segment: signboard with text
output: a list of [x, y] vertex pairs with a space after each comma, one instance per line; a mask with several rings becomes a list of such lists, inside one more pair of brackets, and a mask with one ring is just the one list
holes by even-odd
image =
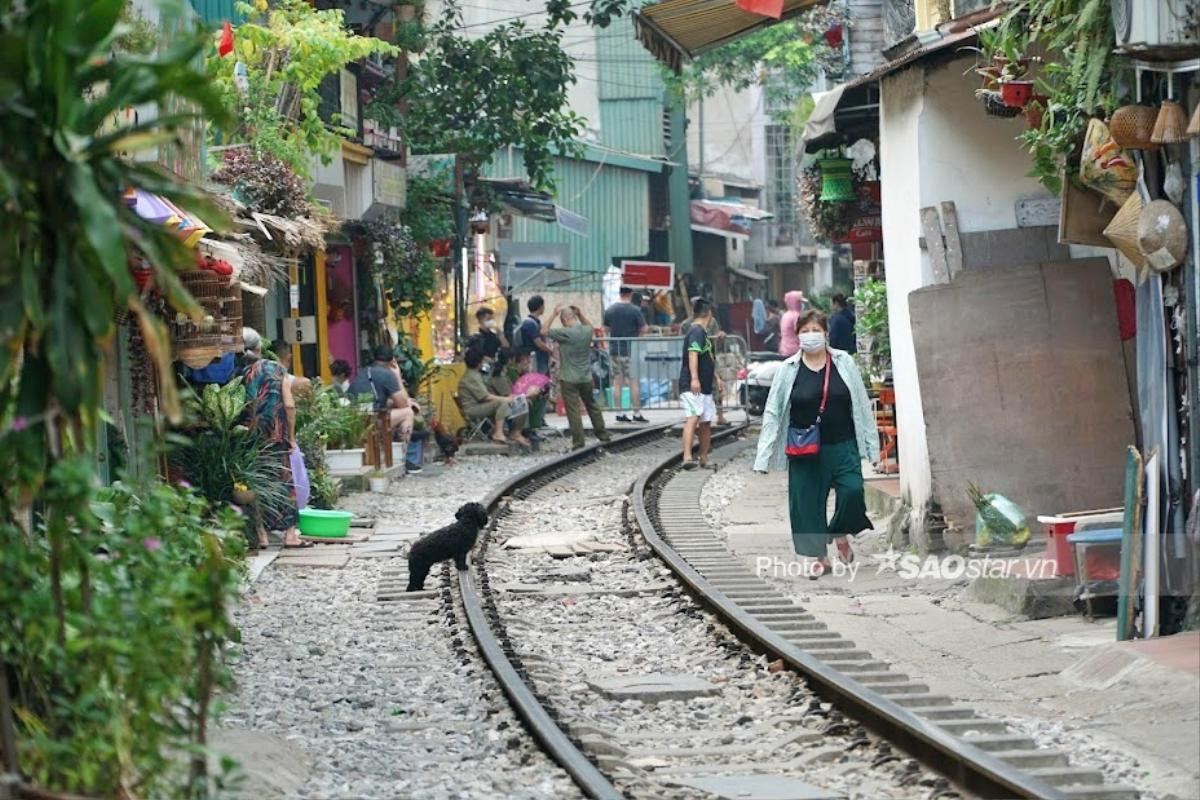
[[630, 260], [622, 260], [621, 265], [622, 285], [634, 288], [650, 288], [671, 291], [674, 286], [674, 262], [661, 262]]

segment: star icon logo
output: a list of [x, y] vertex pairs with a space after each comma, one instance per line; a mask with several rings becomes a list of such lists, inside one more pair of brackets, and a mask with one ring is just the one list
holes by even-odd
[[876, 575], [880, 575], [885, 571], [897, 572], [897, 561], [901, 558], [901, 553], [890, 547], [886, 553], [880, 553], [875, 555], [877, 562], [877, 568]]

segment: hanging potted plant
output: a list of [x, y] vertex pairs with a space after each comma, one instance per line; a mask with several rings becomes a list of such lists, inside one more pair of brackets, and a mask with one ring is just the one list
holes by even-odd
[[815, 238], [824, 242], [834, 242], [845, 237], [855, 221], [858, 184], [862, 178], [854, 172], [851, 161], [839, 155], [820, 158], [801, 171], [798, 180], [799, 213]]

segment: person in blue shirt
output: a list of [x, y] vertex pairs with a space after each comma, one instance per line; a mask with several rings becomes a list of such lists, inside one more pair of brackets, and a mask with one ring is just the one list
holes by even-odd
[[527, 301], [528, 317], [520, 324], [520, 351], [534, 354], [534, 368], [538, 373], [550, 375], [550, 355], [552, 350], [542, 333], [541, 318], [545, 308], [544, 299], [539, 295], [534, 295]]
[[853, 354], [857, 352], [855, 329], [856, 318], [853, 312], [848, 306], [846, 296], [841, 293], [835, 293], [831, 298], [833, 312], [829, 319], [829, 329], [828, 338], [830, 347]]

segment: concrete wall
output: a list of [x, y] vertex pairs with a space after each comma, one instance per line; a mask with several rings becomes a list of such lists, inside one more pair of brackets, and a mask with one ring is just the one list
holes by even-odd
[[928, 430], [932, 487], [947, 520], [967, 535], [946, 544], [972, 542], [975, 511], [966, 491], [969, 481], [1015, 501], [1030, 516], [1121, 505], [1126, 446], [1135, 442], [1130, 399], [1117, 323], [1109, 261], [1100, 258], [962, 272], [950, 284], [930, 286], [909, 295], [923, 406]]
[[935, 499], [929, 461], [929, 444], [912, 333], [909, 294], [934, 282], [927, 253], [921, 248], [920, 208], [951, 201], [956, 204], [959, 227], [963, 233], [1016, 228], [1015, 202], [1023, 198], [1048, 196], [1044, 189], [1025, 175], [1030, 169], [1028, 157], [1015, 140], [1024, 126], [1023, 120], [1005, 120], [987, 116], [973, 92], [979, 82], [966, 73], [974, 59], [964, 58], [936, 66], [917, 65], [881, 80], [880, 145], [883, 229], [894, 380], [896, 388], [902, 492], [912, 508], [912, 531], [919, 547], [931, 545], [923, 536], [929, 502]]
[[925, 76], [923, 67], [917, 66], [881, 81], [880, 120], [880, 150], [883, 242], [886, 259], [889, 322], [894, 381], [897, 394], [896, 414], [899, 436], [900, 479], [904, 500], [912, 507], [913, 532], [922, 530], [925, 519], [924, 512], [932, 493], [925, 428], [910, 322], [908, 294], [931, 282], [932, 278], [919, 245], [919, 204], [913, 200], [921, 195], [921, 181], [919, 128], [925, 101]]
[[[694, 171], [702, 167], [704, 174], [733, 176], [761, 185], [765, 182], [765, 148], [761, 141], [761, 129], [765, 118], [762, 112], [762, 90], [755, 85], [740, 92], [724, 86], [701, 102], [690, 103], [688, 110], [688, 165]], [[700, 146], [701, 129], [703, 129], [703, 153]]]
[[1018, 199], [1050, 196], [1034, 179], [1025, 177], [1031, 166], [1028, 154], [1020, 148], [1016, 138], [1026, 127], [1023, 118], [1001, 119], [986, 115], [974, 92], [980, 83], [973, 74], [963, 75], [974, 63], [973, 56], [925, 70], [924, 102], [920, 124], [920, 202], [923, 207], [949, 200], [956, 203], [960, 230], [964, 232], [1016, 228], [1015, 204]]

